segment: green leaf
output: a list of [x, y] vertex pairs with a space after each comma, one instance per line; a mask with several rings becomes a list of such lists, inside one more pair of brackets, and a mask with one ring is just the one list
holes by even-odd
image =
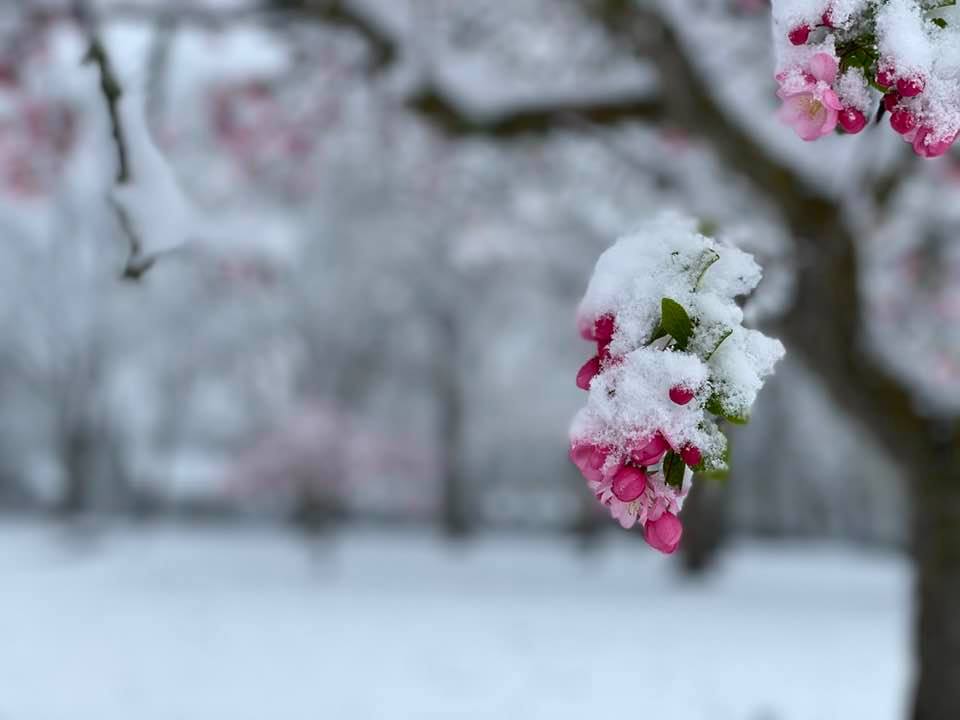
[[678, 488], [682, 487], [685, 471], [685, 465], [679, 454], [669, 451], [665, 456], [662, 468], [666, 483], [671, 486]]
[[748, 423], [750, 419], [748, 415], [743, 415], [731, 412], [727, 409], [725, 404], [721, 395], [715, 393], [710, 396], [705, 404], [706, 411], [714, 415], [725, 419], [733, 424], [740, 425], [744, 425]]
[[701, 258], [700, 263], [700, 269], [694, 286], [694, 290], [698, 289], [702, 281], [704, 276], [711, 266], [720, 259], [719, 253], [711, 249], [708, 249]]
[[947, 28], [948, 24], [946, 20], [938, 17], [939, 18], [932, 18], [931, 21], [940, 28], [943, 29]]
[[718, 458], [705, 458], [698, 467], [694, 469], [699, 476], [708, 480], [719, 481], [726, 480], [729, 475], [731, 462], [731, 447], [728, 438], [722, 455]]
[[668, 334], [666, 330], [661, 325], [656, 328], [653, 335], [650, 339], [646, 344], [649, 345], [659, 339], [664, 337]]
[[723, 343], [733, 332], [732, 328], [726, 328], [725, 332], [724, 332], [719, 340], [708, 354], [704, 360], [709, 361], [717, 351]]
[[677, 302], [669, 298], [663, 298], [661, 305], [661, 328], [675, 340], [677, 349], [685, 351], [693, 332], [693, 324], [685, 309]]
[[724, 416], [724, 410], [722, 400], [719, 395], [715, 393], [710, 396], [705, 404], [705, 410], [711, 414], [720, 417]]

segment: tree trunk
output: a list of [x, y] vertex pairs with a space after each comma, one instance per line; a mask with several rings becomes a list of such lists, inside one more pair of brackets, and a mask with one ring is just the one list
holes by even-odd
[[438, 405], [437, 426], [437, 440], [441, 463], [441, 521], [444, 532], [451, 538], [461, 538], [469, 534], [471, 529], [467, 507], [468, 501], [464, 473], [463, 441], [464, 427], [464, 402], [459, 370], [460, 355], [459, 348], [459, 333], [453, 311], [441, 312], [438, 324], [441, 344], [435, 355], [434, 377], [436, 397]]
[[916, 599], [918, 609], [915, 642], [918, 661], [913, 713], [913, 720], [954, 720], [960, 717], [960, 456], [960, 449], [950, 439], [949, 432], [938, 441], [934, 435], [930, 454], [925, 462], [915, 469], [923, 475], [915, 478], [914, 536], [917, 568]]
[[75, 516], [88, 509], [91, 489], [94, 444], [87, 428], [81, 424], [68, 429], [62, 443], [62, 458], [64, 477], [64, 484], [57, 510], [62, 516]]
[[727, 492], [726, 482], [697, 477], [683, 508], [684, 530], [682, 541], [680, 545], [682, 568], [686, 574], [694, 576], [703, 574], [710, 568], [722, 546], [725, 537], [726, 521], [725, 513]]

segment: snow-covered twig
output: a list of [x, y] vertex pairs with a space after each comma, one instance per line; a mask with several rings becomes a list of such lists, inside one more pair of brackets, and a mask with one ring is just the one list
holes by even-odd
[[[100, 78], [100, 88], [109, 116], [112, 137], [117, 157], [116, 186], [127, 185], [132, 179], [126, 135], [119, 108], [120, 100], [123, 93], [122, 88], [113, 70], [109, 56], [102, 41], [90, 22], [83, 23], [89, 28], [90, 44], [84, 61], [97, 65]], [[121, 228], [129, 243], [130, 251], [123, 273], [123, 278], [138, 280], [152, 265], [155, 260], [143, 256], [143, 244], [128, 212], [114, 201], [113, 205]], [[81, 10], [79, 16], [83, 21], [87, 21], [90, 16]]]

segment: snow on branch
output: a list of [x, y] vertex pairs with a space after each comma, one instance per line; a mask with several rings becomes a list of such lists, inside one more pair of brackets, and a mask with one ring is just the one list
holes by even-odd
[[953, 0], [774, 0], [772, 6], [777, 55], [778, 95], [783, 102], [779, 117], [805, 141], [812, 141], [841, 129], [845, 134], [858, 134], [875, 115], [878, 120], [887, 112], [891, 128], [907, 142], [918, 156], [929, 158], [944, 155], [960, 135], [960, 57], [956, 50], [960, 36], [960, 11]]
[[753, 290], [761, 279], [761, 269], [749, 254], [699, 233], [693, 219], [665, 213], [609, 248], [599, 259], [578, 313], [581, 336], [597, 343], [598, 353], [581, 368], [576, 384], [590, 393], [586, 405], [573, 420], [570, 455], [600, 502], [625, 529], [639, 523], [650, 546], [669, 554], [676, 549], [683, 531], [678, 516], [695, 472], [714, 474], [728, 471], [729, 453], [721, 423], [747, 423], [756, 396], [785, 350], [780, 342], [743, 326], [743, 312], [735, 300]]
[[[115, 177], [116, 186], [120, 187], [130, 182], [131, 176], [126, 136], [119, 109], [122, 89], [111, 65], [110, 59], [100, 37], [95, 33], [91, 33], [90, 45], [84, 61], [96, 64], [99, 72], [100, 88], [109, 117], [112, 138], [116, 153], [117, 170]], [[124, 208], [114, 203], [119, 224], [130, 245], [129, 256], [123, 272], [123, 277], [130, 279], [138, 279], [153, 265], [153, 258], [143, 258], [143, 245], [131, 218]]]
[[196, 223], [195, 213], [180, 187], [171, 168], [151, 138], [144, 114], [144, 98], [138, 94], [126, 95], [113, 66], [107, 49], [83, 4], [78, 4], [77, 17], [89, 34], [89, 47], [84, 60], [96, 66], [99, 74], [99, 87], [108, 116], [113, 146], [116, 154], [116, 171], [110, 199], [120, 227], [129, 244], [129, 254], [122, 274], [124, 278], [136, 280], [151, 268], [159, 254], [183, 245], [192, 236]]

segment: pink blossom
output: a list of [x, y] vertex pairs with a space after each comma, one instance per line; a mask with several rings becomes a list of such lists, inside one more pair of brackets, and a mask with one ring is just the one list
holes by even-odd
[[692, 445], [687, 445], [681, 452], [681, 458], [687, 466], [692, 467], [699, 465], [702, 459], [702, 453], [698, 448]]
[[628, 503], [614, 500], [610, 504], [610, 508], [612, 517], [617, 520], [624, 529], [630, 529], [636, 524], [639, 518], [642, 506], [639, 500]]
[[865, 115], [858, 109], [851, 107], [846, 107], [840, 113], [838, 117], [838, 123], [844, 131], [850, 134], [856, 134], [863, 130], [867, 123]]
[[602, 469], [606, 463], [609, 451], [606, 449], [587, 442], [574, 442], [571, 446], [569, 456], [572, 462], [577, 466], [581, 473], [588, 482], [600, 482], [603, 478]]
[[784, 101], [779, 113], [781, 121], [792, 127], [803, 140], [810, 141], [817, 139], [833, 131], [837, 125], [839, 112], [843, 107], [832, 85], [836, 78], [838, 67], [836, 58], [823, 52], [814, 55], [810, 60], [806, 71], [799, 70], [778, 74], [777, 79], [780, 85], [777, 95]]
[[672, 554], [678, 547], [683, 530], [680, 520], [673, 514], [669, 512], [664, 512], [655, 520], [647, 522], [644, 528], [644, 538], [651, 547], [665, 554]]
[[578, 322], [580, 335], [583, 339], [601, 342], [609, 342], [612, 338], [615, 331], [615, 316], [609, 312], [597, 318], [593, 318], [581, 317]]
[[932, 158], [944, 155], [958, 138], [958, 134], [942, 138], [938, 140], [934, 140], [934, 128], [925, 125], [916, 129], [915, 134], [908, 134], [904, 136], [904, 139], [911, 142], [915, 153], [919, 156], [927, 158]]
[[694, 391], [689, 388], [677, 385], [671, 388], [669, 392], [669, 397], [675, 404], [682, 405], [688, 404], [694, 398]]
[[894, 68], [891, 66], [885, 66], [887, 67], [882, 67], [877, 71], [875, 79], [878, 85], [888, 88], [894, 85], [896, 73]]
[[915, 97], [921, 94], [925, 88], [925, 82], [922, 76], [913, 76], [911, 77], [904, 77], [897, 80], [896, 86], [900, 95], [904, 97]]
[[605, 477], [601, 472], [596, 472], [592, 479], [588, 479], [588, 486], [598, 500], [626, 530], [637, 524], [644, 526], [658, 521], [666, 514], [677, 515], [688, 488], [678, 489], [667, 484], [661, 471], [649, 475], [643, 474], [644, 487], [634, 499], [625, 502], [621, 497], [631, 498], [638, 488], [639, 478], [633, 477], [636, 482], [632, 487], [633, 492], [628, 491], [625, 480], [624, 466], [620, 466], [613, 477]]
[[905, 134], [915, 129], [917, 125], [917, 119], [915, 114], [908, 109], [898, 108], [891, 113], [890, 122], [891, 127], [899, 134]]
[[803, 24], [805, 25], [799, 25], [793, 28], [788, 34], [788, 38], [793, 45], [797, 46], [804, 45], [808, 41], [811, 30], [810, 26]]
[[631, 466], [625, 465], [619, 468], [612, 478], [612, 492], [621, 502], [632, 502], [641, 496], [644, 492], [646, 488], [646, 475], [643, 469]]
[[656, 464], [670, 447], [668, 442], [660, 432], [656, 432], [652, 437], [641, 440], [637, 442], [631, 451], [631, 457], [637, 465], [644, 466], [648, 466]]

